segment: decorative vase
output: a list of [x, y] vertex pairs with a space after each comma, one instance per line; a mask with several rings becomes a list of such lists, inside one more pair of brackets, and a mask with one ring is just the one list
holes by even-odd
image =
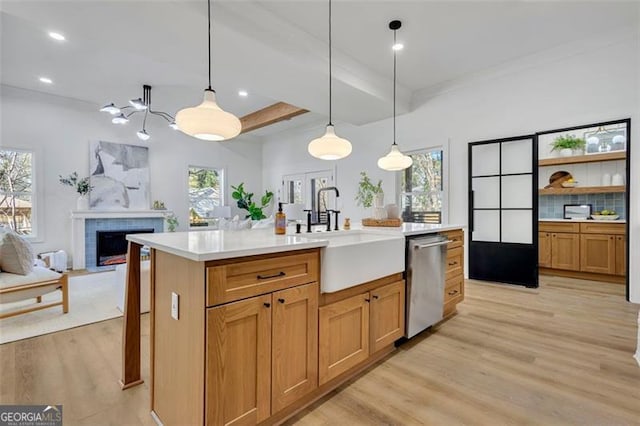
[[385, 208], [383, 207], [372, 207], [372, 218], [377, 220], [386, 219], [387, 217], [387, 212]]
[[569, 157], [573, 156], [573, 150], [569, 148], [565, 148], [560, 150], [560, 155], [563, 157]]
[[88, 195], [80, 195], [77, 200], [77, 204], [76, 207], [78, 211], [84, 211], [89, 210], [89, 199]]
[[374, 202], [373, 206], [377, 208], [385, 207], [384, 206], [384, 193], [378, 193], [374, 195]]
[[387, 218], [394, 219], [399, 218], [400, 214], [400, 212], [399, 208], [397, 204], [388, 204], [386, 207], [387, 214]]
[[583, 148], [577, 148], [572, 150], [572, 155], [577, 156], [584, 155], [585, 153]]

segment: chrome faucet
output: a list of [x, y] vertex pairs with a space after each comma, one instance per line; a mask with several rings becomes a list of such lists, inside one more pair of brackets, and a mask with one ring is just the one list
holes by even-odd
[[[337, 199], [339, 196], [339, 191], [337, 187], [333, 186], [331, 187], [321, 188], [317, 193], [317, 220], [319, 224], [323, 223], [320, 218], [320, 203], [321, 193], [327, 191], [335, 191], [336, 197]], [[327, 209], [327, 222], [331, 223], [330, 222], [330, 217], [331, 211]]]

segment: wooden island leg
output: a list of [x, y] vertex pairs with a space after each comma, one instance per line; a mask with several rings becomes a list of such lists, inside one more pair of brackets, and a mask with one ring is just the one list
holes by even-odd
[[123, 325], [122, 350], [122, 377], [120, 381], [120, 385], [123, 390], [143, 383], [141, 378], [140, 327], [141, 320], [140, 315], [140, 253], [141, 245], [133, 242], [129, 241], [128, 245], [127, 260], [127, 271], [125, 289], [125, 295]]

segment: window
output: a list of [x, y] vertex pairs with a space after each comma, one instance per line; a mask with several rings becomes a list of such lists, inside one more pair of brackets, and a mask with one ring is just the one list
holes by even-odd
[[321, 192], [318, 206], [318, 193], [320, 189], [334, 186], [334, 170], [324, 170], [324, 171], [304, 173], [283, 176], [282, 185], [283, 183], [282, 197], [281, 201], [287, 203], [305, 204], [305, 208], [312, 209], [312, 223], [326, 223], [327, 209], [336, 207], [335, 192]]
[[22, 235], [31, 236], [35, 234], [34, 225], [35, 221], [34, 200], [34, 176], [33, 153], [19, 150], [0, 149], [0, 225], [7, 226]]
[[401, 199], [402, 218], [405, 222], [438, 223], [443, 223], [443, 205], [445, 205], [445, 199], [443, 172], [443, 149], [439, 147], [407, 154], [414, 160], [412, 166], [402, 172], [400, 193]]
[[203, 167], [189, 166], [188, 173], [189, 206], [190, 222], [191, 226], [197, 226], [203, 224], [207, 224], [206, 219], [214, 217], [214, 209], [225, 204], [223, 190], [224, 186], [223, 179], [224, 174], [222, 169]]

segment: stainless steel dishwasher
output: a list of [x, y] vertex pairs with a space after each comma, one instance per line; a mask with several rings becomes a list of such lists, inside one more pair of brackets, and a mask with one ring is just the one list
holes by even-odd
[[446, 237], [437, 234], [407, 240], [407, 283], [406, 306], [406, 337], [410, 338], [441, 320], [443, 316], [446, 253], [448, 241]]

